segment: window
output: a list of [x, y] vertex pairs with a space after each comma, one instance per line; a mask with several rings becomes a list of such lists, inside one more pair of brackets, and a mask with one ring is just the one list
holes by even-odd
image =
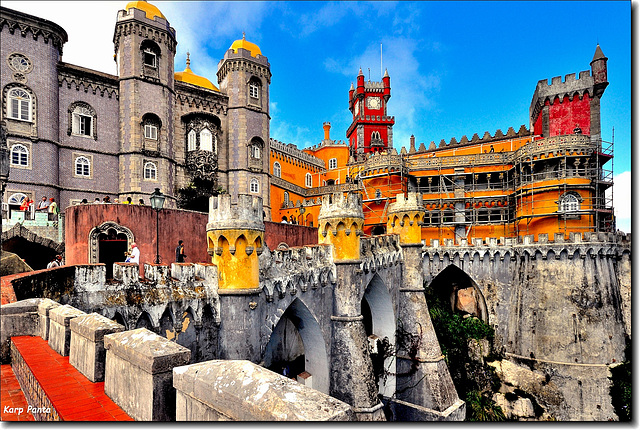
[[145, 48], [143, 52], [143, 56], [144, 64], [147, 66], [156, 68], [156, 61], [157, 57], [155, 53], [149, 48]]
[[337, 167], [337, 159], [335, 158], [333, 158], [329, 160], [329, 169], [336, 169]]
[[147, 180], [156, 180], [157, 178], [157, 167], [155, 163], [151, 162], [146, 162], [144, 165], [144, 179]]
[[560, 212], [574, 212], [580, 210], [580, 202], [578, 197], [574, 194], [567, 193], [561, 197], [560, 202]]
[[27, 195], [23, 193], [15, 193], [10, 196], [8, 200], [8, 204], [12, 206], [18, 205], [17, 206], [23, 205], [22, 204], [25, 198], [27, 198]]
[[188, 145], [187, 147], [188, 151], [194, 151], [197, 149], [196, 142], [196, 132], [192, 129], [188, 134]]
[[260, 147], [257, 145], [252, 145], [251, 150], [251, 156], [256, 159], [259, 159], [261, 154]]
[[287, 206], [289, 205], [290, 199], [289, 193], [286, 190], [284, 193], [284, 205]]
[[251, 98], [259, 98], [259, 86], [257, 83], [253, 82], [252, 81], [249, 85], [249, 94]]
[[274, 162], [273, 169], [273, 175], [276, 177], [280, 178], [281, 176], [281, 166], [278, 162]]
[[250, 193], [259, 193], [259, 183], [257, 179], [256, 178], [252, 178], [250, 182]]
[[31, 121], [31, 97], [28, 92], [20, 88], [14, 88], [8, 92], [8, 100], [7, 113], [9, 118], [26, 121]]
[[213, 150], [212, 138], [212, 134], [209, 129], [204, 128], [200, 133], [200, 149], [204, 151], [207, 151], [212, 152]]
[[11, 147], [11, 164], [17, 166], [28, 166], [29, 156], [28, 149], [24, 145], [16, 144]]
[[89, 159], [83, 156], [82, 156], [75, 158], [75, 171], [77, 176], [89, 177], [90, 175], [90, 163]]
[[149, 124], [146, 124], [144, 128], [145, 134], [145, 138], [153, 140], [157, 140], [157, 130], [158, 130], [157, 126]]
[[93, 134], [93, 115], [91, 111], [87, 107], [79, 105], [75, 107], [72, 115], [72, 133], [76, 135], [89, 136], [90, 138]]
[[312, 176], [310, 173], [306, 173], [305, 178], [305, 184], [307, 188], [311, 188], [312, 186]]

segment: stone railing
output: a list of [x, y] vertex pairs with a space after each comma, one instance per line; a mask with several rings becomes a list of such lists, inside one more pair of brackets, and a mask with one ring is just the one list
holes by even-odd
[[324, 161], [303, 151], [299, 149], [293, 144], [286, 144], [282, 142], [272, 139], [270, 139], [270, 148], [274, 150], [290, 156], [301, 160], [321, 169], [325, 169], [326, 167]]
[[436, 170], [440, 168], [451, 168], [468, 166], [495, 165], [506, 164], [510, 162], [512, 157], [512, 153], [482, 153], [484, 154], [464, 155], [441, 157], [436, 157], [413, 159], [407, 161], [410, 171], [427, 170]]
[[511, 162], [515, 163], [524, 158], [531, 157], [539, 154], [556, 153], [560, 152], [565, 153], [568, 149], [585, 150], [592, 150], [596, 149], [596, 145], [591, 142], [591, 136], [585, 135], [571, 134], [551, 137], [533, 141], [523, 146], [511, 154], [512, 159]]

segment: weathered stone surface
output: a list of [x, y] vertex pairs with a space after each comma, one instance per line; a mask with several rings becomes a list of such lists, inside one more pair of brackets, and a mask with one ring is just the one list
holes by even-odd
[[39, 335], [45, 340], [49, 340], [49, 313], [51, 309], [61, 306], [59, 303], [45, 297], [38, 306], [39, 326]]
[[453, 404], [443, 411], [437, 411], [433, 409], [410, 403], [397, 399], [384, 397], [383, 401], [387, 410], [390, 415], [390, 421], [464, 421], [466, 414], [466, 403], [458, 398]]
[[70, 321], [71, 339], [69, 357], [69, 362], [92, 382], [96, 382], [104, 380], [104, 373], [106, 353], [103, 342], [104, 335], [111, 333], [125, 331], [123, 326], [96, 313], [78, 316]]
[[481, 363], [485, 360], [483, 359], [488, 356], [490, 352], [490, 342], [486, 339], [479, 339], [481, 340], [473, 339], [469, 339], [468, 344], [468, 354], [470, 359]]
[[173, 368], [173, 385], [178, 392], [176, 420], [181, 421], [231, 420], [252, 421], [354, 421], [356, 416], [349, 405], [325, 394], [321, 393], [246, 360], [215, 360], [187, 366]]
[[458, 290], [457, 295], [456, 306], [456, 310], [464, 312], [473, 315], [477, 315], [477, 296], [474, 288], [473, 287], [469, 288]]
[[530, 369], [523, 367], [506, 360], [489, 362], [488, 364], [495, 369], [496, 373], [502, 381], [513, 386], [520, 388], [525, 391], [533, 391], [535, 387], [540, 386], [545, 383], [545, 376], [539, 373], [531, 371]]
[[146, 329], [142, 328], [104, 336], [104, 346], [107, 350], [105, 372], [105, 393], [134, 419], [141, 421], [171, 421], [175, 419], [176, 394], [172, 384], [172, 368], [188, 364], [190, 357], [190, 351]]
[[69, 355], [71, 337], [70, 322], [71, 319], [81, 315], [85, 315], [85, 313], [69, 305], [64, 305], [51, 309], [49, 312], [50, 325], [48, 342], [50, 347], [64, 357]]
[[2, 364], [10, 363], [10, 338], [14, 336], [31, 335], [39, 335], [38, 313], [38, 306], [42, 299], [27, 299], [12, 303], [0, 306], [0, 360]]

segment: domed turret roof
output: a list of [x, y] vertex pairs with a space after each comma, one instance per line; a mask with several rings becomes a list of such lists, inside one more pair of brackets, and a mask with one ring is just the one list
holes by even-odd
[[187, 53], [186, 67], [183, 72], [178, 72], [174, 73], [174, 77], [175, 81], [182, 82], [220, 92], [219, 90], [211, 81], [204, 77], [194, 74], [190, 68], [190, 62], [189, 53]]
[[251, 42], [246, 41], [244, 31], [242, 39], [237, 40], [233, 42], [230, 48], [237, 54], [239, 47], [250, 51], [252, 57], [257, 57], [257, 55], [262, 55], [260, 48], [255, 44]]
[[158, 16], [166, 20], [166, 18], [160, 11], [157, 7], [146, 1], [142, 0], [143, 1], [132, 1], [127, 4], [125, 9], [128, 11], [129, 9], [134, 8], [142, 10], [146, 13], [146, 18], [153, 20], [157, 16]]

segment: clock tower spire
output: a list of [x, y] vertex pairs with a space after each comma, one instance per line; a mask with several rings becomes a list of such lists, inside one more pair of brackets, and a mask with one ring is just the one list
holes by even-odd
[[365, 81], [361, 68], [356, 78], [357, 84], [355, 91], [352, 85], [349, 91], [349, 109], [352, 114], [353, 120], [347, 131], [346, 136], [352, 153], [356, 154], [385, 151], [393, 147], [392, 128], [395, 122], [394, 117], [387, 116], [387, 104], [390, 97], [390, 77], [386, 70], [381, 82]]

